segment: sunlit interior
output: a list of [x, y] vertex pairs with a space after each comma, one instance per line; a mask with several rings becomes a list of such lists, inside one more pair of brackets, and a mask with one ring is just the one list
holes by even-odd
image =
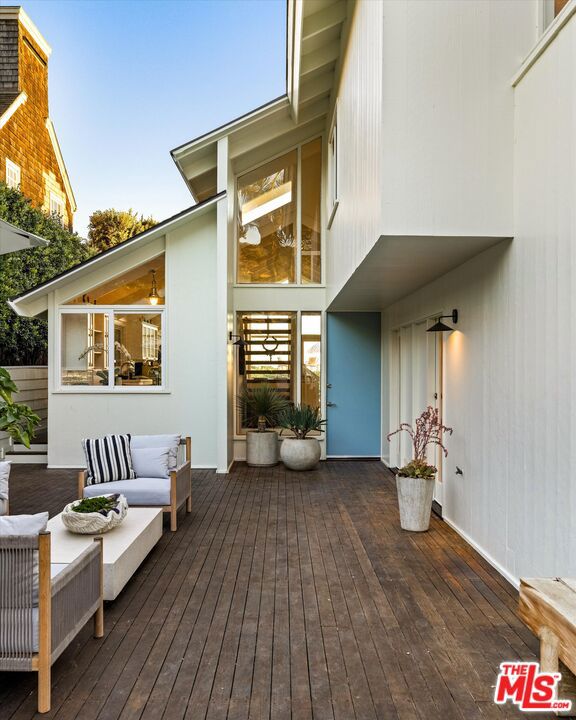
[[[237, 185], [238, 198], [237, 245], [237, 279], [239, 283], [268, 283], [272, 284], [321, 283], [321, 194], [322, 140], [318, 138], [239, 177]], [[301, 259], [300, 278], [297, 269], [299, 252]], [[299, 203], [301, 207], [301, 218], [298, 224], [298, 207]], [[299, 185], [300, 200], [297, 191]]]
[[[165, 263], [164, 253], [151, 260], [109, 280], [69, 300], [66, 304], [73, 305], [163, 305], [165, 301]], [[151, 296], [154, 285], [156, 287], [157, 297]]]

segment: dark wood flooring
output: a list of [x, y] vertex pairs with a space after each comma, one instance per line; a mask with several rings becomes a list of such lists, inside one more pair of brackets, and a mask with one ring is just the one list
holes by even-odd
[[[517, 709], [493, 705], [493, 688], [499, 663], [514, 658], [534, 660], [538, 642], [516, 617], [517, 592], [441, 520], [434, 518], [429, 533], [407, 533], [400, 530], [392, 475], [378, 462], [329, 462], [313, 473], [287, 473], [282, 466], [261, 471], [240, 466], [226, 477], [202, 470], [194, 473], [194, 512], [181, 518], [178, 533], [167, 532], [119, 597], [105, 606], [105, 638], [93, 640], [88, 626], [53, 667], [53, 717], [62, 720], [162, 720], [321, 719], [332, 720], [415, 718], [432, 720], [521, 717]], [[39, 466], [14, 466], [11, 482], [11, 512], [59, 511], [74, 496], [75, 472], [46, 470]], [[37, 699], [35, 674], [0, 673], [0, 719], [25, 720], [34, 716]]]

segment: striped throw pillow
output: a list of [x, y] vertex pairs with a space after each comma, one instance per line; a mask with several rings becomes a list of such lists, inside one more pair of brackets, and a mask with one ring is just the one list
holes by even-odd
[[108, 435], [102, 438], [88, 439], [83, 439], [82, 443], [86, 459], [87, 469], [87, 484], [91, 485], [135, 478], [136, 474], [133, 468], [130, 447], [130, 434], [124, 435]]

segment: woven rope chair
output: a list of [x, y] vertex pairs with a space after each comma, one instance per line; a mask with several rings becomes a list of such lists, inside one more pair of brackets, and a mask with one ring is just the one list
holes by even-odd
[[102, 538], [96, 538], [93, 546], [88, 548], [75, 560], [51, 578], [50, 549], [50, 533], [46, 532], [36, 536], [0, 536], [0, 671], [36, 671], [38, 675], [38, 712], [49, 712], [51, 704], [51, 666], [70, 643], [90, 618], [94, 618], [94, 637], [103, 637], [103, 585]]

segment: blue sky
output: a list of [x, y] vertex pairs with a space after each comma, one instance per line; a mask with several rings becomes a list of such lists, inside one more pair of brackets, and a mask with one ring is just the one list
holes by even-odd
[[[135, 210], [161, 220], [193, 203], [169, 153], [172, 148], [285, 93], [285, 66], [286, 0], [24, 0], [23, 6], [53, 49], [49, 65], [50, 109], [78, 204], [74, 228], [84, 236], [90, 212], [111, 207]], [[1, 4], [15, 4], [7, 0], [0, 0]]]

